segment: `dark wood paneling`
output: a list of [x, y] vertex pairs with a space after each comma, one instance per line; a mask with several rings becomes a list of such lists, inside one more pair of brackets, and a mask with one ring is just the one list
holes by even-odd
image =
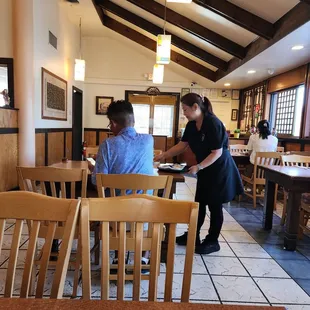
[[63, 132], [52, 132], [48, 133], [48, 165], [50, 165], [61, 161], [64, 156], [64, 136]]
[[35, 136], [36, 157], [35, 164], [36, 162], [36, 166], [45, 166], [45, 134], [43, 133], [37, 133]]
[[165, 136], [153, 136], [154, 140], [154, 148], [155, 150], [159, 150], [166, 151], [167, 149], [167, 137]]
[[66, 144], [65, 157], [69, 158], [67, 159], [72, 159], [72, 132], [66, 132], [66, 141], [65, 139]]
[[304, 147], [304, 151], [310, 151], [310, 144], [306, 144]]
[[298, 143], [285, 143], [285, 151], [301, 151], [301, 145]]
[[0, 128], [18, 128], [18, 111], [13, 109], [10, 109], [0, 108]]
[[1, 144], [0, 153], [0, 192], [9, 190], [14, 188], [18, 186], [16, 167], [18, 163], [18, 147], [17, 143], [18, 139], [18, 134], [0, 134], [0, 146]]
[[99, 132], [99, 145], [105, 140], [108, 138], [108, 133], [106, 132]]
[[269, 94], [270, 93], [282, 90], [296, 86], [305, 83], [306, 79], [307, 68], [307, 64], [302, 66], [295, 69], [276, 76], [268, 80], [268, 88], [267, 90]]

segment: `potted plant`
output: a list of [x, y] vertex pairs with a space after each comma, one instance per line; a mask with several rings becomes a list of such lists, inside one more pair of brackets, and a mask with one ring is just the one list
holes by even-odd
[[234, 132], [234, 138], [239, 138], [240, 134], [240, 129], [235, 129]]

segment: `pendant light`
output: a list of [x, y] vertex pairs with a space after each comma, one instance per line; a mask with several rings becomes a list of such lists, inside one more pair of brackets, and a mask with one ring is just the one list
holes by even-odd
[[82, 59], [81, 48], [82, 35], [81, 28], [81, 19], [80, 17], [80, 22], [79, 26], [80, 32], [80, 59], [75, 59], [75, 66], [74, 77], [75, 81], [84, 81], [85, 79], [85, 60]]
[[163, 83], [164, 73], [164, 65], [155, 64], [153, 68], [153, 83], [156, 84], [161, 84]]
[[164, 25], [163, 30], [164, 34], [159, 34], [157, 37], [157, 44], [156, 59], [156, 63], [159, 64], [169, 64], [170, 62], [171, 48], [171, 35], [167, 35], [165, 34], [166, 22], [166, 14], [167, 4], [167, 0], [165, 0], [165, 6], [164, 21]]

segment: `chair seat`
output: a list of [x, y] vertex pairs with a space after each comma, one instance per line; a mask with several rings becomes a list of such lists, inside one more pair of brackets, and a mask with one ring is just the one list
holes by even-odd
[[301, 199], [302, 199], [302, 203], [303, 202], [310, 205], [310, 193], [303, 193]]

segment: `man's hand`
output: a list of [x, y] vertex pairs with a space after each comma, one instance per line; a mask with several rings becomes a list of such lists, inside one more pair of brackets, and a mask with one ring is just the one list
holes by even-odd
[[165, 153], [162, 153], [154, 157], [154, 162], [159, 162], [164, 159], [165, 159]]
[[195, 166], [191, 166], [189, 169], [189, 173], [192, 174], [196, 175], [198, 173], [199, 169], [197, 165], [193, 165]]
[[90, 171], [92, 173], [95, 167], [95, 166], [90, 163], [91, 162], [87, 161], [88, 165], [88, 168]]

